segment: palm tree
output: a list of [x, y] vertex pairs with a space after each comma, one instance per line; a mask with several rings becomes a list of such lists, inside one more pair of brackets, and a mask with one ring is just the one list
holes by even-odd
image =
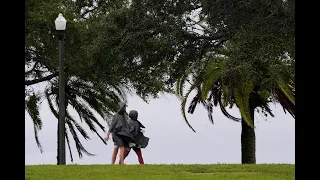
[[[294, 81], [294, 75], [290, 70], [292, 61], [281, 59], [264, 60], [259, 59], [245, 60], [240, 58], [239, 54], [234, 53], [234, 49], [230, 48], [224, 51], [225, 56], [219, 55], [211, 56], [207, 58], [202, 62], [191, 67], [180, 79], [177, 83], [176, 93], [181, 99], [181, 108], [184, 119], [190, 128], [195, 131], [189, 123], [186, 117], [185, 110], [185, 105], [190, 93], [195, 90], [197, 93], [192, 100], [188, 109], [188, 113], [193, 113], [198, 103], [201, 103], [207, 109], [210, 120], [213, 124], [212, 111], [213, 106], [219, 106], [223, 114], [230, 119], [236, 121], [241, 121], [242, 130], [241, 139], [242, 164], [256, 164], [255, 147], [254, 112], [257, 108], [261, 108], [263, 114], [267, 116], [267, 114], [274, 116], [268, 105], [271, 102], [276, 102], [281, 104], [285, 112], [287, 111], [295, 118], [295, 104]], [[227, 112], [225, 108], [227, 106], [233, 107], [234, 103], [239, 108], [241, 115], [241, 119], [234, 117]], [[184, 95], [183, 93], [184, 86], [186, 82], [190, 82], [190, 87]]]
[[[94, 114], [93, 110], [109, 124], [110, 124], [111, 116], [116, 110], [118, 101], [126, 101], [125, 88], [118, 84], [103, 85], [96, 83], [88, 82], [75, 77], [71, 77], [66, 80], [65, 95], [66, 93], [66, 140], [68, 145], [71, 161], [73, 161], [73, 158], [70, 145], [69, 134], [70, 133], [74, 141], [79, 157], [82, 158], [82, 152], [90, 156], [95, 155], [88, 152], [82, 144], [79, 138], [77, 130], [85, 140], [89, 140], [90, 138], [87, 133], [79, 123], [78, 119], [71, 116], [68, 107], [73, 108], [79, 116], [80, 121], [85, 123], [90, 129], [93, 132], [105, 143], [103, 139], [98, 132], [96, 125], [102, 130], [105, 130], [104, 126], [99, 122], [98, 118]], [[34, 124], [36, 142], [41, 152], [44, 152], [38, 138], [38, 130], [40, 130], [42, 126], [42, 122], [39, 115], [39, 103], [44, 96], [48, 102], [50, 110], [57, 119], [58, 120], [58, 111], [59, 102], [58, 81], [53, 79], [45, 89], [44, 94], [33, 94], [26, 102], [26, 108]]]

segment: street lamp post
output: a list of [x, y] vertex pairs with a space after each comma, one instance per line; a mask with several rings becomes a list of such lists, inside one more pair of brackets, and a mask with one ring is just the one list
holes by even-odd
[[65, 33], [66, 25], [66, 21], [62, 14], [60, 13], [56, 19], [55, 21], [55, 25], [58, 35], [59, 42], [58, 46], [59, 52], [59, 110], [58, 131], [58, 165], [65, 165], [66, 163], [66, 158], [65, 149], [66, 151], [65, 144], [65, 83], [64, 70], [63, 49], [63, 42]]

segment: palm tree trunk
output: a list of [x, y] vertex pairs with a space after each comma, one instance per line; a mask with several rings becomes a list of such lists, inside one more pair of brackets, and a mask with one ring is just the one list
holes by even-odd
[[255, 138], [255, 133], [254, 129], [247, 125], [245, 121], [243, 120], [242, 119], [241, 126], [242, 124], [241, 142], [241, 152], [242, 164], [256, 164], [256, 146], [255, 142], [256, 136]]
[[[243, 119], [241, 122], [242, 131], [241, 134], [241, 154], [242, 164], [256, 164], [256, 143], [255, 130], [249, 126], [247, 124]], [[256, 107], [255, 99], [256, 97], [252, 96], [250, 98], [250, 112], [252, 120], [253, 126], [254, 124], [254, 111]]]

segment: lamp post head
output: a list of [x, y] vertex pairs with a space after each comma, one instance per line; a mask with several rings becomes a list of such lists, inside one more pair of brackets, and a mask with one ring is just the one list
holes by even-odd
[[66, 29], [66, 25], [67, 21], [66, 20], [61, 13], [60, 13], [56, 19], [55, 22], [55, 27], [57, 31], [64, 31]]

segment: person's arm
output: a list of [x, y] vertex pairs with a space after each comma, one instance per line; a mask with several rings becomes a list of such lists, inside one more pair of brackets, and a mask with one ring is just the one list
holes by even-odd
[[105, 141], [108, 141], [110, 137], [110, 132], [113, 131], [114, 128], [116, 124], [116, 119], [114, 116], [113, 119], [112, 119], [110, 127], [105, 138]]
[[105, 136], [105, 141], [108, 141], [110, 137], [110, 131], [108, 131], [106, 137]]

